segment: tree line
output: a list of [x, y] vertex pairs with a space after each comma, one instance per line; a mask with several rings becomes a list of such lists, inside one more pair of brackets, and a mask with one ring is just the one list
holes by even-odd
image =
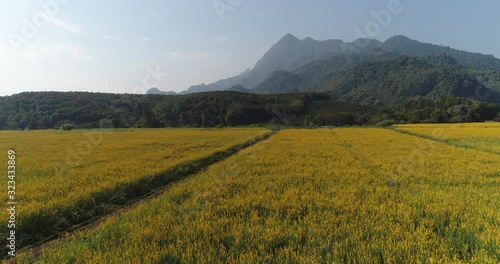
[[101, 128], [150, 128], [173, 127], [214, 127], [264, 125], [276, 124], [294, 126], [318, 126], [385, 125], [399, 123], [423, 123], [474, 122], [493, 120], [500, 121], [500, 105], [458, 97], [415, 97], [389, 107], [370, 106], [332, 100], [328, 94], [316, 93], [305, 93], [270, 95], [262, 95], [234, 92], [212, 92], [184, 95], [141, 95], [76, 92], [28, 92], [0, 98], [0, 129], [6, 130], [27, 129], [54, 129], [63, 128], [67, 129], [78, 128], [84, 129]]

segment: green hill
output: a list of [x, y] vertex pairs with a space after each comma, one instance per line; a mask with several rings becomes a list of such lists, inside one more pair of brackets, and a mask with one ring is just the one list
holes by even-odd
[[[443, 96], [461, 97], [500, 103], [500, 96], [495, 90], [500, 86], [497, 82], [500, 76], [497, 71], [489, 70], [468, 68], [461, 65], [451, 56], [444, 54], [423, 58], [410, 57], [380, 50], [371, 52], [356, 54], [336, 55], [328, 59], [311, 63], [291, 72], [279, 71], [272, 75], [253, 91], [260, 93], [283, 93], [301, 91], [328, 92], [335, 100], [371, 105], [393, 105], [416, 96], [424, 96], [432, 98]], [[487, 86], [477, 79], [476, 75], [480, 78]]]
[[487, 55], [459, 50], [454, 49], [449, 47], [425, 43], [414, 40], [404, 36], [394, 36], [385, 41], [382, 45], [382, 48], [387, 51], [396, 52], [405, 55], [418, 57], [420, 58], [427, 57], [439, 54], [448, 54], [460, 64], [465, 66], [479, 68], [485, 68], [500, 71], [500, 60], [491, 55]]
[[[401, 56], [395, 59], [362, 63], [351, 67], [323, 84], [319, 90], [330, 92], [334, 98], [345, 101], [373, 105], [392, 105], [417, 96], [424, 96], [434, 98], [441, 96], [449, 96], [471, 98], [475, 98], [477, 90], [484, 89], [484, 86], [461, 66], [447, 63], [436, 63], [436, 58], [420, 59], [405, 56]], [[487, 101], [498, 101], [498, 96], [494, 95]]]
[[0, 129], [48, 129], [59, 128], [69, 124], [73, 127], [86, 129], [93, 128], [149, 128], [172, 127], [213, 127], [259, 125], [269, 126], [282, 125], [294, 126], [327, 125], [343, 126], [348, 125], [367, 125], [393, 123], [446, 122], [472, 122], [499, 119], [500, 105], [486, 103], [464, 98], [448, 97], [439, 97], [435, 98], [421, 97], [412, 98], [390, 107], [369, 106], [335, 100], [325, 93], [307, 93], [264, 95], [236, 92], [212, 92], [183, 95], [138, 95], [71, 92], [32, 92], [0, 97]]
[[314, 94], [259, 95], [239, 92], [212, 92], [183, 95], [137, 95], [72, 92], [32, 92], [17, 94], [12, 96], [0, 97], [0, 129], [41, 129], [58, 128], [65, 124], [70, 123], [79, 128], [120, 128], [141, 127], [145, 128], [164, 127], [199, 127], [232, 126], [268, 123], [279, 113], [285, 112], [296, 115], [302, 114], [311, 101], [326, 99], [327, 95]]

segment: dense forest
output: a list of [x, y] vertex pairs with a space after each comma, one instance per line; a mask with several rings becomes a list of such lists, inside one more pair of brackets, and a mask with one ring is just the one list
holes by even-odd
[[389, 109], [381, 110], [379, 114], [371, 121], [374, 123], [379, 124], [412, 123], [458, 123], [491, 121], [500, 121], [500, 104], [488, 103], [470, 99], [457, 97], [440, 97], [433, 99], [422, 97], [416, 97], [405, 101]]
[[65, 127], [86, 129], [93, 128], [149, 128], [172, 127], [215, 127], [256, 125], [265, 126], [314, 126], [387, 125], [397, 123], [442, 122], [470, 122], [494, 120], [500, 121], [500, 105], [455, 97], [438, 97], [434, 98], [418, 97], [409, 99], [390, 107], [382, 107], [371, 105], [362, 105], [346, 102], [335, 101], [330, 95], [319, 93], [301, 93], [274, 95], [261, 95], [237, 92], [212, 92], [183, 95], [142, 95], [110, 94], [79, 92], [28, 92], [0, 98], [0, 129], [51, 129]]
[[248, 94], [235, 92], [214, 92], [175, 96], [169, 95], [127, 95], [74, 92], [65, 93], [55, 92], [29, 92], [6, 97], [0, 97], [0, 129], [35, 129], [58, 128], [67, 123], [73, 124], [79, 128], [117, 128], [140, 127], [146, 128], [165, 127], [187, 127], [241, 126], [268, 122], [276, 117], [277, 113], [300, 114], [311, 101], [323, 99], [327, 95], [315, 94], [263, 95]]
[[[430, 98], [436, 98], [442, 96], [450, 96], [470, 98], [478, 98], [477, 92], [488, 89], [461, 66], [456, 64], [452, 57], [443, 56], [421, 59], [405, 56], [400, 56], [396, 58], [379, 61], [366, 62], [353, 66], [342, 72], [334, 78], [324, 83], [321, 90], [330, 92], [336, 98], [340, 100], [365, 104], [393, 105], [416, 96], [424, 96]], [[491, 102], [500, 102], [500, 98], [497, 93], [492, 93], [488, 98], [480, 99]]]

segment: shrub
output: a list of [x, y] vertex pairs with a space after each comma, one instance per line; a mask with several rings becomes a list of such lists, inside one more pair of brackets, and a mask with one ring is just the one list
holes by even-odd
[[61, 128], [62, 130], [66, 131], [70, 131], [76, 128], [77, 127], [73, 124], [69, 123], [66, 123], [62, 125]]

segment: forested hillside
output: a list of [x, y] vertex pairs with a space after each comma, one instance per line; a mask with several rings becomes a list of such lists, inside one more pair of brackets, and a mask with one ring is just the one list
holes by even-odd
[[451, 97], [441, 97], [433, 98], [416, 97], [390, 107], [370, 106], [337, 101], [331, 98], [328, 94], [312, 93], [305, 93], [270, 95], [261, 95], [237, 92], [213, 92], [184, 95], [129, 95], [76, 92], [63, 93], [59, 92], [30, 92], [0, 98], [0, 129], [45, 129], [60, 128], [64, 125], [76, 128], [148, 128], [171, 127], [216, 127], [258, 125], [271, 126], [311, 126], [382, 125], [401, 123], [442, 122], [468, 122], [494, 120], [499, 120], [500, 105], [463, 98]]
[[487, 55], [483, 54], [458, 50], [449, 47], [420, 42], [404, 36], [394, 36], [385, 41], [382, 45], [382, 48], [387, 51], [391, 51], [410, 56], [423, 57], [432, 56], [438, 54], [448, 54], [455, 59], [458, 63], [469, 67], [482, 68], [486, 68], [500, 71], [500, 60], [491, 55]]
[[[331, 92], [334, 98], [345, 101], [366, 104], [392, 105], [417, 96], [425, 96], [431, 98], [443, 96], [449, 96], [469, 98], [477, 98], [476, 92], [486, 87], [459, 65], [448, 63], [437, 63], [436, 58], [420, 59], [404, 56], [393, 59], [361, 63], [346, 70], [322, 85], [319, 90]], [[483, 100], [491, 102], [499, 102], [499, 95], [495, 94]]]
[[22, 129], [57, 128], [66, 123], [71, 123], [80, 128], [177, 127], [189, 126], [194, 127], [205, 127], [246, 125], [267, 122], [276, 117], [276, 113], [286, 113], [298, 115], [303, 112], [309, 103], [313, 100], [325, 99], [327, 95], [313, 94], [261, 95], [232, 92], [217, 92], [170, 96], [171, 95], [127, 95], [75, 92], [64, 93], [56, 92], [29, 92], [6, 97], [0, 97], [0, 129]]
[[412, 98], [416, 96], [425, 96], [431, 98], [436, 98], [442, 96], [461, 97], [500, 103], [500, 97], [497, 90], [500, 85], [498, 72], [493, 70], [470, 68], [461, 65], [451, 56], [444, 54], [421, 58], [400, 55], [379, 50], [367, 53], [342, 55], [336, 55], [329, 59], [311, 63], [291, 72], [280, 71], [273, 74], [253, 91], [260, 93], [283, 93], [301, 91], [327, 92], [335, 99], [348, 102], [370, 105], [390, 106]]

